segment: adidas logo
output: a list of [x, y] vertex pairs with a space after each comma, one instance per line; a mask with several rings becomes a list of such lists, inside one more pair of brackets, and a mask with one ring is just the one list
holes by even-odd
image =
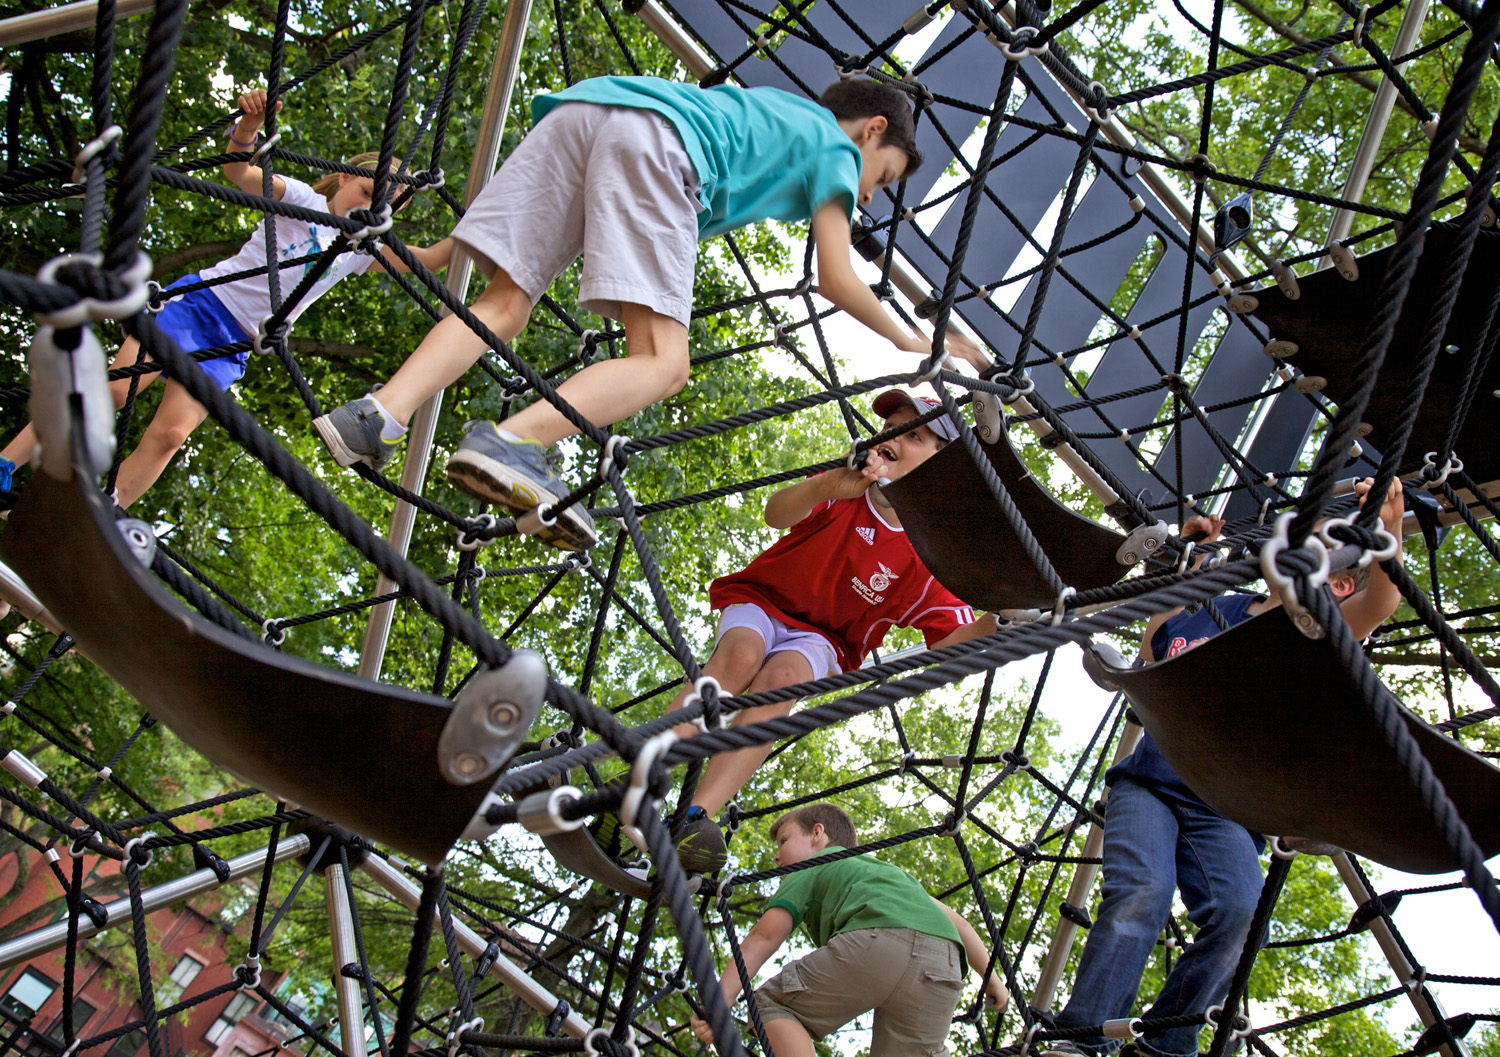
[[864, 526], [860, 526], [855, 528], [857, 533], [868, 545], [873, 545], [875, 534], [873, 527]]

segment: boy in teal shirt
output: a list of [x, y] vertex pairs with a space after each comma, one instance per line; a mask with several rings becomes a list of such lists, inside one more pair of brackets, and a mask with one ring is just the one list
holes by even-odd
[[[868, 1010], [874, 1012], [870, 1057], [901, 1057], [946, 1053], [945, 1041], [962, 991], [966, 967], [984, 968], [984, 990], [997, 1008], [1004, 1009], [1009, 994], [999, 974], [989, 969], [989, 949], [971, 924], [928, 894], [912, 876], [867, 854], [823, 863], [786, 876], [762, 917], [739, 944], [746, 968], [751, 977], [800, 924], [817, 947], [756, 990], [755, 998], [772, 1050], [780, 1057], [814, 1057], [813, 1039], [821, 1039]], [[832, 803], [806, 805], [782, 816], [771, 828], [779, 868], [859, 844], [849, 815]], [[732, 961], [720, 980], [726, 1002], [733, 1006], [743, 985]], [[711, 1028], [695, 1016], [692, 1028], [705, 1043], [713, 1043]]]
[[[511, 341], [526, 324], [533, 304], [581, 252], [584, 258], [578, 298], [581, 307], [624, 323], [627, 357], [595, 362], [559, 385], [557, 395], [595, 425], [610, 425], [678, 392], [689, 380], [688, 330], [698, 241], [766, 219], [811, 222], [821, 296], [903, 350], [926, 356], [932, 344], [897, 322], [852, 268], [850, 223], [856, 206], [912, 171], [920, 163], [911, 108], [901, 91], [871, 80], [841, 80], [816, 102], [772, 88], [700, 87], [648, 77], [600, 77], [532, 100], [534, 127], [468, 209], [452, 235], [492, 279], [470, 311], [502, 340]], [[462, 376], [488, 346], [456, 315], [439, 322], [383, 388], [316, 419], [313, 425], [340, 465], [362, 463], [378, 470], [392, 456], [415, 409]], [[548, 401], [540, 399], [503, 423], [475, 422], [446, 467], [455, 486], [519, 515], [554, 504], [570, 491], [551, 468], [550, 447], [578, 429]], [[586, 549], [596, 538], [589, 513], [577, 503], [546, 524], [534, 517], [536, 536], [562, 549]], [[989, 362], [974, 345], [955, 339], [951, 350], [978, 368]]]

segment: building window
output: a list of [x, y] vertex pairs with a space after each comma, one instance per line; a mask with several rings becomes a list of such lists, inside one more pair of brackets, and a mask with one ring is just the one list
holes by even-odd
[[217, 1046], [239, 1020], [253, 1009], [257, 999], [253, 996], [240, 992], [232, 997], [205, 1034], [205, 1040]]
[[27, 1019], [40, 1009], [57, 989], [58, 984], [33, 969], [27, 968], [0, 1000], [0, 1006], [7, 1015], [22, 1020]]
[[136, 1029], [119, 1038], [106, 1054], [105, 1057], [134, 1057], [146, 1042], [146, 1036], [144, 1030]]
[[[72, 1026], [75, 1037], [82, 1035], [86, 1024], [96, 1011], [96, 1007], [83, 998], [75, 998], [72, 1009]], [[61, 1042], [65, 1040], [64, 1017], [59, 1016], [49, 1033], [51, 1037]]]
[[203, 968], [205, 964], [190, 955], [183, 955], [175, 965], [167, 981], [157, 989], [157, 1007], [162, 1008], [175, 1004]]

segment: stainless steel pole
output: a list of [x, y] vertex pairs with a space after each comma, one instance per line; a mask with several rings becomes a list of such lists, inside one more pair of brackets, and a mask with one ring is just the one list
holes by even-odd
[[[65, 945], [68, 933], [68, 922], [64, 920], [32, 931], [0, 945], [0, 971]], [[142, 890], [142, 901], [146, 913], [210, 891], [222, 884], [214, 872], [206, 868]], [[107, 915], [105, 925], [97, 926], [86, 916], [79, 917], [78, 938], [85, 939], [131, 920], [130, 902], [128, 896], [103, 904]], [[264, 868], [267, 850], [263, 848], [228, 859], [230, 880], [246, 877]], [[310, 840], [305, 834], [284, 836], [277, 844], [275, 862], [279, 863], [310, 851]]]
[[[75, 2], [23, 14], [0, 20], [0, 47], [13, 46], [95, 26], [97, 17], [97, 0], [79, 0]], [[117, 19], [127, 18], [153, 10], [155, 0], [118, 0], [115, 13]]]
[[[1361, 199], [1393, 111], [1397, 93], [1394, 83], [1385, 77], [1379, 84], [1341, 196], [1344, 200], [1357, 202]], [[1402, 55], [1412, 50], [1418, 40], [1430, 0], [1411, 0], [1404, 14], [1393, 44], [1391, 55]], [[1351, 230], [1354, 214], [1346, 209], [1338, 209], [1333, 216], [1325, 245], [1331, 245], [1348, 236]], [[1396, 68], [1404, 69], [1404, 63]]]
[[351, 1057], [361, 1057], [367, 1052], [362, 995], [359, 980], [343, 973], [346, 966], [360, 967], [353, 927], [353, 910], [349, 898], [344, 867], [341, 863], [333, 863], [324, 870], [324, 883], [332, 956], [332, 982], [336, 996], [342, 1049]]
[[[545, 1015], [550, 1015], [557, 1007], [559, 998], [532, 979], [502, 954], [496, 956], [489, 974], [516, 993], [532, 1008]], [[420, 889], [387, 861], [370, 854], [362, 860], [360, 867], [400, 903], [414, 912], [420, 908]], [[472, 958], [484, 953], [489, 944], [455, 917], [453, 923], [459, 947]], [[570, 1036], [582, 1038], [589, 1030], [589, 1026], [574, 1012], [570, 1012], [562, 1023], [561, 1030]]]
[[[1398, 983], [1407, 989], [1408, 997], [1424, 1027], [1429, 1027], [1446, 1018], [1442, 1007], [1427, 985], [1414, 979], [1415, 970], [1395, 938], [1387, 922], [1382, 918], [1376, 918], [1369, 928], [1389, 963]], [[1365, 883], [1345, 852], [1339, 852], [1330, 858], [1358, 908], [1379, 895]], [[1447, 1057], [1470, 1057], [1468, 1050], [1461, 1039], [1456, 1046], [1443, 1045], [1438, 1052]]]
[[[510, 0], [496, 52], [465, 193], [465, 205], [470, 204], [494, 173], [533, 0]], [[442, 398], [441, 391], [418, 409], [410, 420], [405, 461], [400, 484], [409, 491], [420, 492], [425, 479]], [[372, 608], [357, 674], [374, 680], [380, 676], [394, 613], [394, 603], [385, 603]], [[387, 538], [393, 549], [403, 556], [408, 552], [416, 509], [403, 501], [397, 501]], [[472, 272], [472, 259], [455, 246], [446, 281], [447, 289], [461, 300], [465, 299]], [[382, 575], [378, 580], [375, 594], [385, 594], [395, 589], [395, 583]]]
[[[1068, 918], [1060, 915], [1058, 926], [1040, 971], [1031, 1002], [1032, 1008], [1044, 1012], [1049, 1011], [1079, 926]], [[1066, 898], [1068, 905], [1084, 908], [1099, 868], [1098, 864], [1085, 862], [1078, 864]], [[1143, 729], [1133, 722], [1127, 722], [1121, 734], [1113, 760], [1117, 764], [1132, 752]], [[1084, 858], [1098, 858], [1102, 852], [1103, 827], [1092, 823], [1080, 855]], [[1107, 786], [1102, 797], [1107, 802], [1108, 790]]]

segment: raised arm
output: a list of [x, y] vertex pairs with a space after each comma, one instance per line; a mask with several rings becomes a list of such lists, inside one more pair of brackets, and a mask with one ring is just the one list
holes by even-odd
[[[1185, 540], [1192, 539], [1196, 542], [1212, 542], [1218, 539], [1225, 525], [1225, 519], [1212, 515], [1193, 515], [1183, 524], [1181, 536]], [[1182, 612], [1182, 606], [1155, 614], [1149, 620], [1141, 641], [1140, 654], [1148, 662], [1157, 661], [1151, 643], [1157, 631], [1167, 621]], [[1194, 560], [1193, 567], [1198, 568], [1206, 556], [1201, 554]]]
[[[430, 271], [436, 272], [448, 267], [454, 245], [451, 236], [429, 247], [409, 246], [407, 248], [414, 258]], [[397, 273], [405, 273], [411, 270], [389, 247], [381, 244], [375, 265]]]
[[[264, 89], [255, 89], [241, 95], [238, 101], [240, 109], [244, 112], [238, 123], [230, 128], [227, 150], [231, 152], [253, 152], [258, 133], [264, 124], [267, 96]], [[263, 191], [263, 172], [260, 167], [246, 162], [228, 162], [222, 168], [226, 178], [248, 194], [260, 195]], [[285, 182], [279, 177], [273, 176], [273, 193], [276, 200], [281, 200], [285, 192]], [[282, 105], [278, 100], [278, 113]]]
[[[847, 210], [842, 202], [833, 200], [818, 208], [812, 219], [812, 235], [817, 249], [819, 293], [837, 307], [899, 348], [921, 356], [930, 355], [932, 341], [908, 330], [887, 312], [868, 285], [860, 280], [851, 263], [851, 238]], [[950, 331], [946, 346], [951, 354], [968, 362], [980, 370], [990, 366], [989, 358], [973, 343]]]
[[976, 620], [957, 629], [929, 647], [936, 650], [988, 635], [998, 631], [998, 620], [993, 613], [983, 613]]
[[[792, 915], [785, 908], [777, 906], [769, 909], [751, 930], [740, 942], [740, 950], [749, 979], [753, 979], [766, 960], [772, 956], [789, 937], [794, 927]], [[736, 964], [730, 959], [721, 977], [720, 985], [726, 1004], [732, 1007], [738, 999], [743, 985]], [[692, 1021], [693, 1030], [704, 1043], [710, 1044], [714, 1042], [711, 1027], [696, 1015]]]
[[933, 902], [944, 912], [953, 923], [959, 934], [969, 966], [977, 973], [983, 974], [982, 985], [985, 993], [993, 1002], [996, 1009], [1003, 1012], [1009, 1001], [1009, 992], [1001, 976], [991, 964], [991, 950], [970, 922], [934, 897]]

